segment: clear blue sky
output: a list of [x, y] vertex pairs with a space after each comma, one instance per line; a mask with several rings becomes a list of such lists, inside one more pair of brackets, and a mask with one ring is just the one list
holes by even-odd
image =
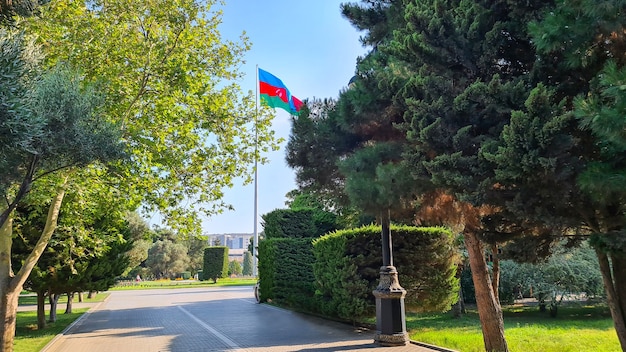
[[[354, 73], [357, 57], [366, 53], [359, 40], [360, 34], [340, 13], [339, 5], [344, 1], [331, 0], [305, 1], [272, 0], [268, 1], [238, 0], [228, 0], [223, 9], [223, 22], [219, 29], [225, 39], [236, 40], [244, 30], [252, 43], [252, 49], [245, 54], [245, 64], [240, 69], [247, 77], [240, 83], [243, 89], [255, 91], [256, 79], [256, 65], [280, 78], [293, 95], [301, 99], [337, 97], [340, 90], [345, 87]], [[285, 160], [285, 143], [281, 144], [280, 150], [266, 155], [271, 162], [259, 167], [258, 176], [258, 231], [262, 232], [261, 215], [278, 208], [285, 208], [285, 194], [296, 187], [294, 171], [287, 166]], [[254, 185], [242, 186], [240, 181], [233, 189], [225, 190], [225, 201], [233, 205], [235, 210], [203, 220], [203, 232], [211, 234], [228, 233], [252, 233], [254, 221]], [[290, 132], [290, 116], [279, 108], [272, 126], [276, 135], [287, 140]]]

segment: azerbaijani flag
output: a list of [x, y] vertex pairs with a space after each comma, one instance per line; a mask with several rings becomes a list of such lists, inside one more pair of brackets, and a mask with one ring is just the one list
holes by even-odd
[[281, 108], [293, 115], [298, 115], [303, 104], [303, 102], [291, 95], [287, 88], [280, 79], [266, 71], [258, 68], [259, 82], [260, 100], [268, 106], [272, 108]]

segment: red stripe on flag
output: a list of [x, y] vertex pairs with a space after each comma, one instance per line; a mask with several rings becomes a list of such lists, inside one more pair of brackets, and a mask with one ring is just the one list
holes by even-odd
[[278, 97], [283, 101], [288, 104], [288, 97], [287, 90], [284, 88], [276, 87], [262, 81], [259, 82], [260, 90], [260, 94], [265, 94], [271, 97]]
[[293, 104], [294, 107], [296, 112], [299, 112], [304, 103], [300, 100], [294, 96], [292, 96], [292, 100]]

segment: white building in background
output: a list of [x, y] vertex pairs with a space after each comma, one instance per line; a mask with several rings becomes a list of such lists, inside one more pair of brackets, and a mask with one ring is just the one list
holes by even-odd
[[209, 246], [215, 246], [218, 242], [220, 246], [225, 246], [229, 248], [229, 261], [236, 260], [243, 263], [244, 256], [244, 252], [248, 250], [248, 246], [253, 235], [253, 234], [244, 233], [242, 234], [207, 234]]

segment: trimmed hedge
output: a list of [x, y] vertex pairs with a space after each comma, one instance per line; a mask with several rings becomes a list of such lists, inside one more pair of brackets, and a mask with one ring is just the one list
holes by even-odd
[[313, 249], [311, 238], [273, 238], [259, 242], [259, 257], [263, 259], [259, 261], [259, 270], [261, 301], [274, 300], [281, 304], [302, 310], [313, 310], [312, 300], [314, 296], [314, 286], [313, 264], [314, 260]]
[[[337, 231], [314, 240], [313, 247], [315, 258], [314, 268], [316, 296], [319, 311], [323, 314], [350, 320], [355, 320], [360, 317], [373, 315], [375, 311], [375, 299], [371, 292], [378, 286], [380, 268], [382, 261], [381, 227], [373, 225], [355, 229]], [[391, 226], [394, 264], [398, 270], [400, 285], [408, 291], [404, 301], [408, 310], [447, 310], [456, 299], [458, 292], [458, 280], [455, 276], [456, 270], [457, 255], [455, 251], [453, 234], [445, 228], [422, 228], [407, 226]]]
[[204, 280], [212, 279], [216, 283], [217, 279], [226, 277], [228, 274], [228, 252], [229, 248], [224, 246], [217, 246], [213, 247], [209, 247], [204, 250], [204, 260], [202, 274]]
[[337, 218], [335, 214], [317, 209], [307, 208], [301, 208], [299, 209], [278, 209], [270, 212], [262, 216], [263, 221], [264, 233], [266, 239], [279, 238], [311, 238], [318, 237], [328, 232], [337, 229], [336, 224]]

